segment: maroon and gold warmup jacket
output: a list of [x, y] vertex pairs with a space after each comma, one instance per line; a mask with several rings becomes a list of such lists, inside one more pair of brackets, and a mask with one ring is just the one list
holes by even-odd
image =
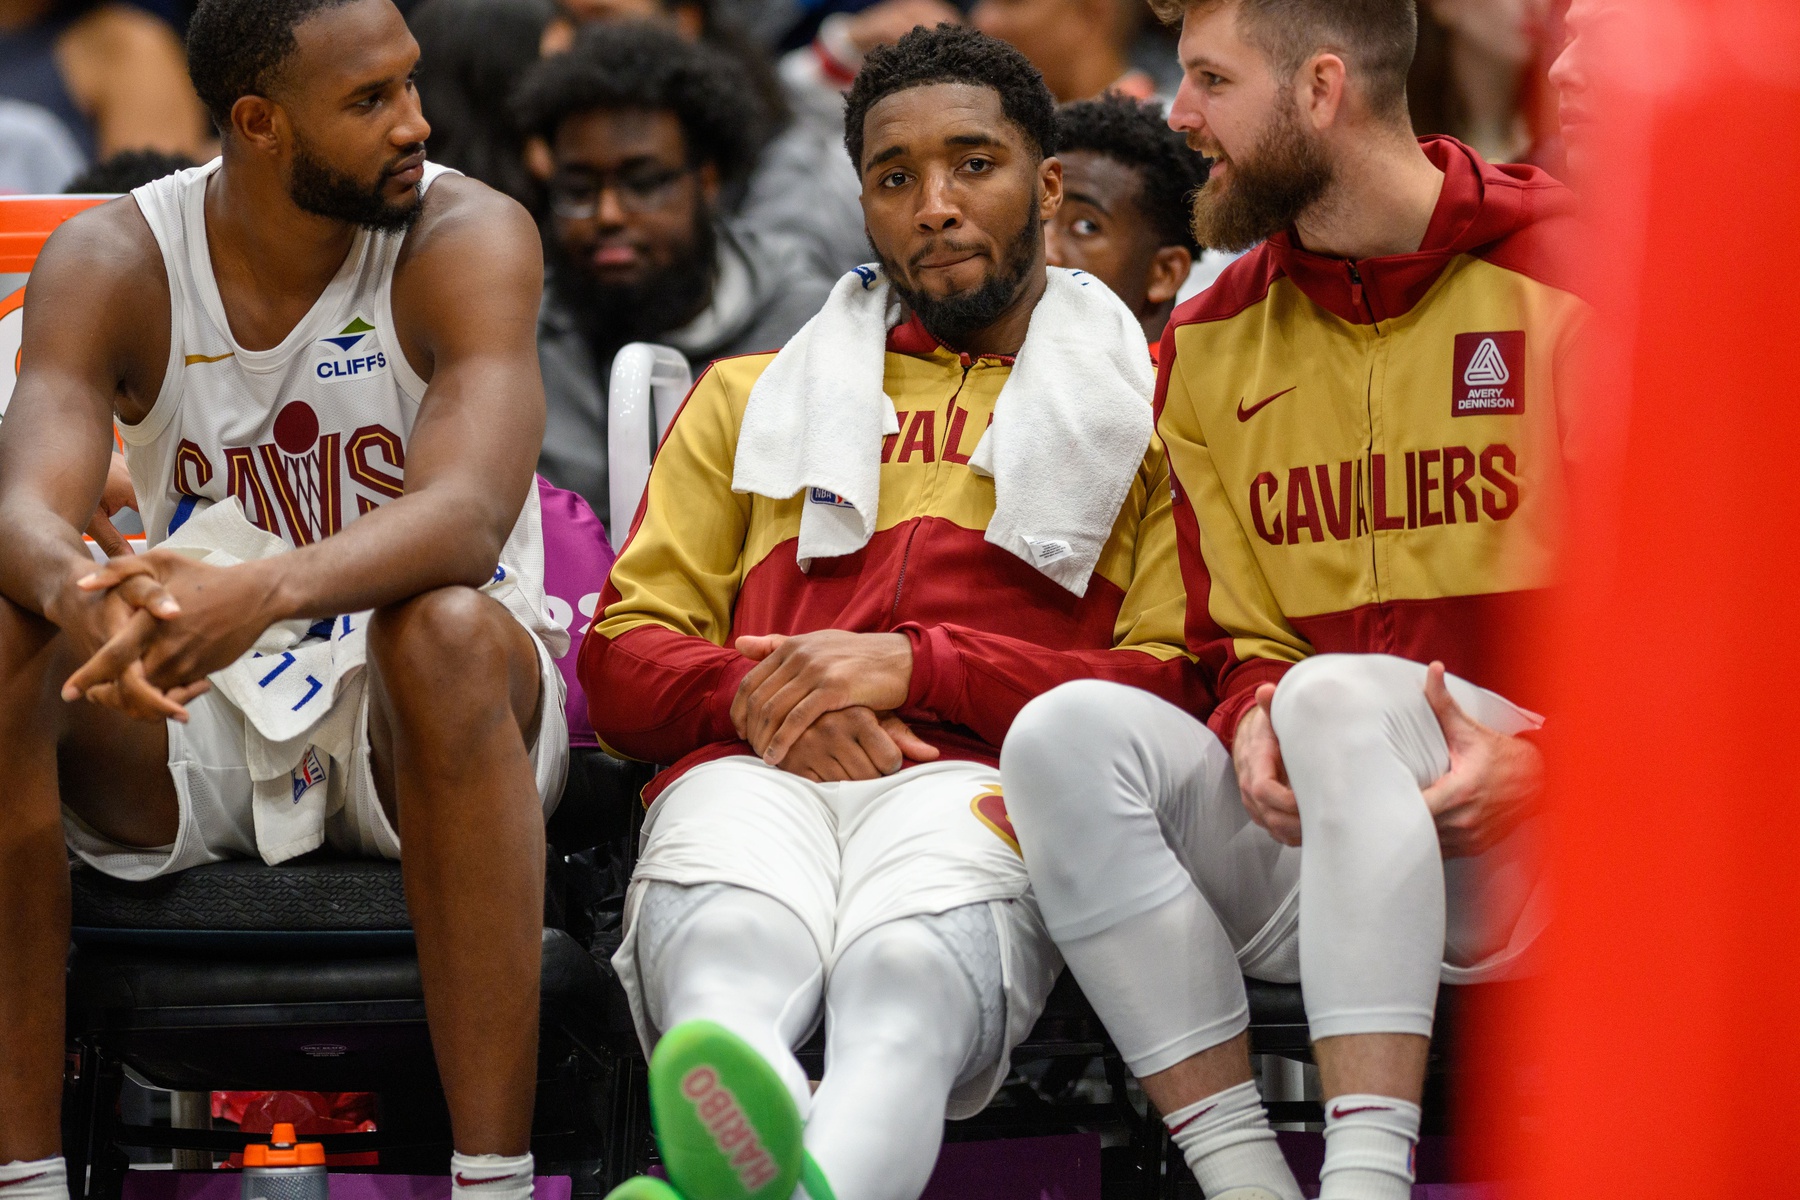
[[1010, 553], [983, 540], [994, 506], [994, 483], [967, 466], [1012, 367], [1006, 358], [971, 359], [942, 348], [914, 322], [893, 331], [885, 361], [884, 389], [899, 411], [901, 431], [883, 443], [877, 530], [862, 551], [798, 568], [796, 547], [803, 504], [834, 499], [803, 494], [779, 501], [731, 491], [738, 432], [752, 386], [774, 355], [748, 355], [714, 363], [695, 386], [660, 448], [633, 530], [609, 578], [579, 665], [596, 731], [608, 747], [629, 757], [672, 765], [649, 795], [684, 769], [722, 756], [751, 753], [730, 722], [729, 709], [739, 683], [754, 665], [730, 648], [736, 636], [834, 630], [905, 633], [915, 654], [910, 693], [900, 715], [946, 758], [996, 763], [1005, 732], [1025, 702], [1063, 682], [1092, 676], [1141, 687], [1202, 714], [1211, 706], [1203, 675], [1182, 643], [1184, 595], [1177, 563], [1164, 452], [1154, 437], [1083, 597], [1077, 598]]
[[1422, 661], [1441, 659], [1451, 672], [1530, 704], [1514, 669], [1521, 618], [1549, 583], [1564, 491], [1573, 351], [1588, 310], [1567, 285], [1572, 194], [1534, 167], [1491, 166], [1454, 139], [1429, 138], [1421, 146], [1446, 176], [1441, 197], [1418, 253], [1351, 262], [1308, 253], [1283, 232], [1232, 265], [1210, 289], [1175, 311], [1159, 354], [1158, 429], [1170, 456], [1181, 564], [1188, 593], [1186, 641], [1217, 685], [1211, 726], [1228, 744], [1257, 687], [1313, 652], [1384, 652]]

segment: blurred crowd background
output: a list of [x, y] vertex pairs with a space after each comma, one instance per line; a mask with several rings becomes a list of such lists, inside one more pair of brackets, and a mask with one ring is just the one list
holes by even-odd
[[[543, 229], [548, 282], [538, 335], [550, 415], [540, 473], [587, 498], [607, 525], [606, 384], [613, 353], [632, 340], [674, 345], [697, 371], [716, 356], [777, 348], [816, 310], [838, 275], [871, 257], [858, 204], [860, 184], [842, 146], [842, 97], [866, 53], [920, 24], [963, 21], [1016, 46], [1039, 68], [1063, 109], [1067, 204], [1047, 231], [1051, 262], [1091, 270], [1135, 308], [1153, 342], [1175, 303], [1207, 285], [1230, 258], [1192, 243], [1184, 197], [1205, 179], [1205, 164], [1161, 123], [1161, 110], [1180, 82], [1175, 31], [1160, 27], [1142, 0], [397, 0], [422, 48], [418, 87], [430, 134], [428, 156], [507, 192], [532, 212]], [[117, 192], [214, 155], [217, 138], [187, 80], [181, 41], [189, 0], [0, 0], [0, 193]], [[1559, 172], [1554, 98], [1544, 76], [1562, 41], [1559, 0], [1420, 0], [1420, 42], [1409, 93], [1417, 132], [1455, 135], [1492, 161], [1526, 161]]]

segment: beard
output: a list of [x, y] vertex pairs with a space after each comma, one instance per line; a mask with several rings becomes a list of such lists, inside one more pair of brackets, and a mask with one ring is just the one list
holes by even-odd
[[[978, 287], [940, 299], [906, 285], [897, 264], [871, 243], [894, 291], [938, 342], [950, 348], [960, 348], [975, 334], [995, 323], [1016, 300], [1037, 262], [1037, 254], [1043, 244], [1042, 223], [1038, 216], [1038, 200], [1035, 190], [1024, 221], [1003, 250], [1000, 261]], [[913, 266], [927, 255], [947, 247], [942, 243], [921, 250], [913, 256]]]
[[605, 284], [596, 279], [582, 257], [570, 252], [556, 235], [545, 237], [550, 265], [549, 286], [600, 358], [610, 358], [610, 351], [633, 341], [653, 341], [689, 323], [706, 307], [716, 278], [718, 250], [710, 209], [701, 204], [696, 211], [694, 228], [687, 243], [677, 248], [671, 262], [637, 284]]
[[1201, 246], [1234, 252], [1242, 251], [1293, 225], [1305, 210], [1321, 198], [1334, 180], [1331, 167], [1318, 143], [1303, 130], [1293, 98], [1286, 94], [1271, 123], [1249, 157], [1230, 160], [1231, 180], [1210, 183], [1193, 195], [1191, 216], [1193, 233]]
[[415, 222], [422, 208], [422, 192], [416, 184], [405, 201], [390, 202], [383, 194], [384, 186], [397, 163], [421, 150], [422, 146], [408, 147], [383, 169], [373, 184], [366, 184], [332, 167], [314, 154], [304, 141], [296, 141], [288, 186], [289, 198], [303, 211], [332, 220], [342, 221], [374, 232], [385, 233], [404, 232]]

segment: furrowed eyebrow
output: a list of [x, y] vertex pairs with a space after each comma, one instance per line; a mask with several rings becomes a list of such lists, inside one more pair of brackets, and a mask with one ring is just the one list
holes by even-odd
[[1004, 143], [988, 134], [969, 134], [953, 135], [945, 139], [945, 145], [978, 147], [987, 146], [1000, 146]]
[[1069, 202], [1085, 204], [1106, 214], [1111, 216], [1111, 209], [1099, 200], [1085, 193], [1076, 191], [1065, 191], [1065, 200]]
[[899, 145], [894, 145], [883, 150], [869, 159], [865, 169], [871, 169], [883, 163], [904, 155], [906, 151], [906, 147]]

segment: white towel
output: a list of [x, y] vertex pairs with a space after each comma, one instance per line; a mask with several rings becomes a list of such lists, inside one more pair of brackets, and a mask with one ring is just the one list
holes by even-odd
[[[245, 656], [209, 677], [215, 689], [244, 714], [246, 760], [253, 786], [253, 823], [259, 854], [272, 865], [318, 848], [325, 841], [325, 823], [345, 801], [345, 773], [354, 747], [365, 679], [367, 611], [313, 622], [289, 619], [268, 628]], [[218, 567], [282, 554], [292, 548], [283, 540], [252, 525], [234, 497], [198, 512], [161, 545]]]
[[[1084, 593], [1151, 438], [1153, 377], [1142, 328], [1129, 309], [1100, 282], [1084, 272], [1049, 267], [1047, 289], [1032, 314], [1027, 335], [995, 406], [993, 422], [970, 457], [970, 468], [995, 478], [996, 506], [985, 539], [1022, 559], [1077, 596]], [[884, 435], [900, 432], [893, 402], [883, 391], [886, 334], [902, 316], [883, 273], [866, 265], [840, 278], [824, 306], [787, 344], [753, 386], [739, 434], [732, 489], [783, 500], [806, 489], [797, 552], [803, 571], [815, 559], [859, 551], [873, 535], [879, 507], [880, 451]]]

